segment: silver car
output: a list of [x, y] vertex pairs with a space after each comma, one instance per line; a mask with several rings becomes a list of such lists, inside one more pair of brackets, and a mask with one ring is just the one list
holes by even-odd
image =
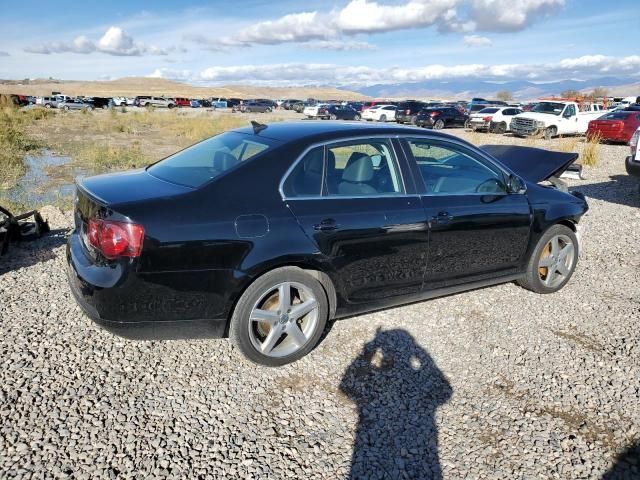
[[68, 101], [57, 102], [57, 109], [70, 110], [93, 110], [94, 108], [93, 104], [88, 103], [80, 102], [82, 101], [66, 100]]

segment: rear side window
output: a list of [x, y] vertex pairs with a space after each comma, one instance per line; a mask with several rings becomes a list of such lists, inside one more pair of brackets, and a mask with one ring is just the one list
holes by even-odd
[[506, 188], [503, 175], [498, 169], [492, 168], [484, 162], [474, 157], [467, 151], [453, 145], [436, 142], [429, 140], [416, 139], [407, 141], [425, 185], [427, 195], [458, 195], [481, 194], [506, 194]]
[[152, 175], [166, 181], [194, 188], [198, 187], [217, 177], [224, 172], [246, 161], [262, 154], [274, 146], [277, 142], [263, 137], [235, 132], [226, 132], [196, 144], [148, 167], [147, 171]]

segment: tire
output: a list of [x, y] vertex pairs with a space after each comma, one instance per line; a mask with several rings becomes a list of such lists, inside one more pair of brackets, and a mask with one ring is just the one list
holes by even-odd
[[379, 121], [382, 122], [386, 122], [387, 118], [384, 114], [380, 116]]
[[494, 133], [498, 134], [502, 134], [506, 133], [507, 127], [506, 123], [504, 122], [499, 122], [494, 129]]
[[356, 121], [360, 121], [361, 120], [361, 116], [358, 114], [357, 113], [354, 117], [355, 122]]
[[436, 121], [433, 126], [433, 129], [438, 130], [443, 129], [445, 126], [445, 122], [441, 119], [440, 119]]
[[[328, 319], [329, 312], [327, 296], [320, 282], [300, 268], [294, 267], [284, 267], [267, 272], [252, 283], [244, 292], [236, 305], [230, 322], [229, 335], [234, 344], [246, 358], [255, 363], [266, 366], [280, 366], [296, 361], [311, 351], [316, 345], [323, 333]], [[288, 317], [288, 312], [295, 311], [295, 306], [309, 303], [314, 305], [313, 310], [309, 310], [298, 318]], [[287, 313], [281, 310], [280, 296], [283, 291], [288, 291], [292, 301], [303, 300], [305, 302], [295, 304], [285, 301], [289, 307]], [[258, 317], [264, 321], [250, 320]]]
[[246, 108], [245, 111], [245, 113], [252, 113], [252, 112], [250, 108]]
[[51, 105], [49, 104], [45, 104], [44, 107], [48, 109], [52, 108], [51, 107]]
[[173, 104], [168, 104], [168, 108], [171, 109], [175, 107], [175, 105]]
[[[577, 238], [573, 230], [564, 225], [556, 224], [551, 227], [543, 234], [530, 257], [525, 275], [518, 280], [518, 284], [531, 291], [542, 294], [556, 293], [569, 281], [575, 270], [579, 254], [579, 246]], [[559, 269], [565, 269], [564, 273]]]
[[329, 117], [330, 120], [337, 120], [337, 116], [335, 114], [331, 114]]
[[545, 129], [544, 133], [544, 137], [546, 140], [550, 140], [551, 139], [555, 136], [557, 135], [557, 128], [552, 126]]
[[268, 113], [272, 112], [272, 110], [269, 106], [268, 108], [266, 108], [265, 112]]
[[69, 106], [65, 106], [62, 108], [66, 111], [69, 111], [70, 109], [70, 107]]
[[410, 124], [412, 125], [416, 125], [417, 120], [417, 116], [412, 116], [410, 120]]
[[470, 121], [468, 119], [464, 121], [463, 127], [466, 129], [470, 129]]

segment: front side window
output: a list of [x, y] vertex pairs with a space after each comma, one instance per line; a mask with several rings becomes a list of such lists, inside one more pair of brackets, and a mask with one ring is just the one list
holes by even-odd
[[482, 161], [476, 158], [467, 150], [453, 145], [429, 140], [416, 139], [407, 141], [425, 185], [427, 195], [455, 195], [478, 194], [503, 194], [507, 192], [502, 173], [497, 169], [489, 166]]
[[265, 152], [279, 142], [258, 136], [235, 132], [226, 132], [196, 144], [148, 167], [147, 171], [152, 175], [166, 181], [190, 187], [197, 188], [243, 162]]
[[327, 149], [327, 165], [325, 179], [326, 192], [330, 196], [369, 196], [403, 194], [404, 190], [397, 162], [390, 141], [386, 139], [373, 139], [329, 145]]

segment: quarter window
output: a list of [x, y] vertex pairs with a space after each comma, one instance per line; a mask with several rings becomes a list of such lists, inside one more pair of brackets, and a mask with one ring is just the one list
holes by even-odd
[[309, 151], [296, 165], [286, 180], [283, 186], [283, 192], [285, 196], [290, 198], [299, 197], [320, 196], [322, 188], [324, 147], [318, 147]]
[[502, 173], [498, 170], [490, 167], [480, 160], [473, 157], [470, 152], [452, 145], [439, 143], [427, 140], [409, 140], [408, 143], [424, 182], [427, 195], [462, 195], [479, 193], [484, 194], [503, 194], [507, 192]]

